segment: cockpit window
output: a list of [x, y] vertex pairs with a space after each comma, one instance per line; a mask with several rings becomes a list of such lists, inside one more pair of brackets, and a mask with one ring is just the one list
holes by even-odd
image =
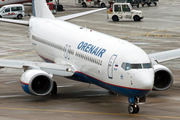
[[121, 67], [125, 70], [126, 66], [126, 63], [122, 63]]
[[126, 63], [126, 67], [125, 70], [130, 70], [131, 68], [131, 64], [130, 63]]
[[127, 63], [122, 63], [121, 67], [125, 70], [126, 70], [126, 71], [131, 69], [131, 64]]
[[136, 64], [124, 63], [126, 62], [122, 63], [121, 67], [126, 71], [132, 69], [147, 69], [152, 68], [151, 64], [149, 63]]
[[142, 65], [140, 64], [131, 64], [131, 69], [142, 69]]
[[149, 63], [144, 63], [143, 66], [144, 69], [147, 69], [152, 68], [151, 64]]

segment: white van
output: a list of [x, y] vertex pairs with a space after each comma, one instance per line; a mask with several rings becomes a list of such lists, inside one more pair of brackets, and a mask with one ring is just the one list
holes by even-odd
[[25, 12], [24, 7], [22, 4], [13, 4], [11, 5], [6, 5], [0, 8], [0, 18], [13, 18], [22, 19], [22, 16], [23, 18], [25, 14], [24, 10]]

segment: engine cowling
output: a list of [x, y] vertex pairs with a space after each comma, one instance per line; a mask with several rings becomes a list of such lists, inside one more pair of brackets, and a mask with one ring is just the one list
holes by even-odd
[[170, 88], [173, 83], [173, 76], [171, 71], [166, 67], [162, 65], [158, 64], [156, 65], [154, 65], [155, 78], [154, 79], [154, 85], [153, 90], [158, 91], [166, 90], [166, 89]]
[[20, 79], [22, 88], [26, 93], [34, 95], [43, 96], [48, 94], [52, 91], [53, 85], [53, 81], [49, 74], [41, 70], [26, 70], [28, 71], [24, 72]]

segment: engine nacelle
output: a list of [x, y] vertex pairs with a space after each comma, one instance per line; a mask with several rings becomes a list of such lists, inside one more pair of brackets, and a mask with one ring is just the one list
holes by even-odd
[[169, 88], [170, 88], [173, 83], [173, 76], [171, 71], [166, 67], [162, 65], [156, 64], [158, 65], [154, 65], [155, 78], [154, 79], [154, 85], [153, 90], [159, 91], [168, 89]]
[[24, 72], [20, 79], [22, 88], [26, 93], [34, 95], [43, 96], [48, 94], [52, 91], [53, 85], [53, 81], [49, 74], [41, 70], [26, 70], [28, 71]]

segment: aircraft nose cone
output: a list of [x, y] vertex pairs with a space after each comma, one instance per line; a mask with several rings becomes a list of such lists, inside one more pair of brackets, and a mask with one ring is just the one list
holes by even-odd
[[135, 84], [136, 88], [143, 89], [152, 89], [154, 84], [154, 71], [152, 70], [146, 70], [144, 71], [139, 71], [139, 72], [135, 74]]

